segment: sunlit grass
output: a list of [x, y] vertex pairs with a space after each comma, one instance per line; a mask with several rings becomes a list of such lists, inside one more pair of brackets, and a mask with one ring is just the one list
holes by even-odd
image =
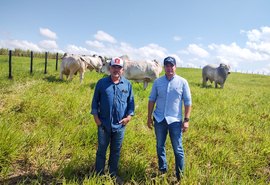
[[[93, 118], [89, 112], [95, 84], [104, 75], [93, 72], [86, 72], [84, 82], [80, 84], [78, 75], [70, 82], [59, 80], [59, 71], [55, 71], [55, 60], [48, 60], [48, 73], [44, 75], [44, 59], [34, 59], [35, 66], [33, 75], [29, 73], [30, 58], [14, 57], [13, 72], [13, 80], [8, 79], [8, 64], [7, 56], [0, 56], [0, 182], [15, 182], [21, 184], [55, 183], [72, 184], [113, 184], [115, 180], [108, 176], [98, 177], [93, 174], [97, 141], [97, 130]], [[186, 158], [185, 176], [180, 184], [270, 184], [270, 114], [269, 110], [270, 100], [270, 76], [234, 73], [230, 74], [223, 89], [215, 89], [213, 84], [206, 88], [201, 88], [201, 69], [179, 68], [176, 72], [188, 80], [192, 91], [193, 105], [189, 131], [185, 133], [183, 139]], [[147, 128], [147, 104], [152, 82], [145, 91], [142, 84], [132, 82], [135, 96], [136, 109], [134, 117], [127, 127], [120, 159], [119, 174], [126, 183], [133, 184], [170, 184], [174, 176], [174, 156], [169, 138], [167, 138], [167, 153], [169, 172], [165, 178], [157, 177], [158, 166], [155, 148], [155, 138], [154, 131]]]

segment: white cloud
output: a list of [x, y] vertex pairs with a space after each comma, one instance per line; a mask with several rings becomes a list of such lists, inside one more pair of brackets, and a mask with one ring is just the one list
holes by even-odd
[[[158, 44], [150, 44], [146, 46], [144, 46], [140, 48], [135, 48], [130, 45], [130, 44], [123, 42], [118, 43], [113, 37], [106, 33], [102, 31], [98, 31], [96, 35], [95, 36], [96, 41], [86, 41], [86, 43], [89, 47], [90, 50], [99, 55], [103, 55], [108, 57], [112, 57], [124, 55], [128, 55], [130, 59], [135, 60], [149, 60], [158, 59], [156, 60], [163, 59], [166, 55], [166, 49], [157, 45]], [[83, 50], [87, 53], [89, 51]]]
[[56, 33], [52, 32], [50, 29], [46, 28], [40, 28], [40, 33], [41, 35], [50, 39], [55, 40], [57, 39], [57, 37]]
[[166, 49], [156, 44], [149, 44], [149, 45], [142, 47], [138, 49], [141, 57], [145, 59], [145, 58], [152, 59], [157, 59], [164, 58], [166, 55]]
[[252, 42], [247, 42], [246, 44], [248, 48], [249, 48], [255, 51], [261, 52], [262, 54], [264, 53], [270, 55], [270, 42], [262, 42], [258, 43]]
[[173, 39], [175, 41], [181, 41], [183, 39], [179, 36], [174, 36]]
[[101, 41], [112, 43], [116, 43], [117, 42], [116, 39], [107, 33], [106, 33], [103, 31], [98, 31], [94, 36], [96, 40]]
[[269, 55], [265, 55], [264, 53], [260, 53], [259, 51], [253, 51], [247, 48], [243, 48], [239, 47], [236, 43], [232, 43], [231, 45], [217, 45], [215, 44], [209, 45], [209, 49], [210, 47], [215, 52], [217, 56], [222, 56], [227, 58], [233, 61], [233, 60], [242, 61], [256, 61], [267, 60], [269, 57]]
[[1, 41], [0, 42], [0, 48], [7, 48], [12, 50], [15, 49], [29, 50], [34, 51], [41, 52], [42, 50], [39, 46], [31, 42], [24, 40], [3, 40]]
[[90, 47], [99, 48], [104, 48], [104, 44], [102, 42], [96, 41], [86, 41], [86, 44], [90, 46]]
[[259, 42], [261, 41], [270, 42], [270, 27], [261, 27], [260, 30], [256, 29], [254, 29], [250, 31], [243, 31], [243, 30], [240, 32], [245, 33], [246, 33], [249, 41], [252, 42]]
[[[255, 29], [248, 31], [240, 31], [246, 34], [247, 38], [246, 47], [241, 47], [235, 42], [227, 45], [223, 44], [216, 44], [214, 43], [204, 47], [202, 44], [191, 44], [176, 53], [171, 53], [165, 48], [157, 44], [153, 43], [140, 47], [134, 47], [128, 43], [124, 42], [117, 42], [114, 37], [103, 31], [98, 31], [95, 35], [95, 40], [91, 41], [92, 40], [85, 41], [86, 47], [78, 46], [71, 44], [66, 47], [65, 52], [77, 54], [84, 54], [89, 55], [96, 54], [109, 57], [128, 55], [133, 60], [150, 60], [157, 59], [161, 64], [165, 57], [169, 55], [175, 57], [177, 61], [177, 66], [192, 67], [201, 67], [207, 64], [215, 64], [224, 63], [228, 64], [237, 71], [240, 69], [243, 71], [247, 71], [251, 69], [249, 66], [253, 65], [254, 72], [258, 71], [262, 71], [266, 74], [270, 74], [270, 66], [268, 65], [270, 60], [270, 27], [262, 27], [259, 29]], [[52, 34], [47, 34], [51, 31], [48, 32], [43, 32], [44, 36], [50, 37], [50, 40], [42, 40], [37, 44], [24, 40], [0, 40], [0, 47], [12, 49], [19, 48], [24, 50], [28, 49], [33, 51], [44, 52], [44, 51], [63, 52], [64, 51], [58, 49], [58, 46], [55, 40], [51, 40], [57, 36]], [[181, 39], [176, 36], [175, 40]]]
[[51, 40], [42, 40], [44, 41], [40, 41], [39, 44], [40, 47], [45, 49], [46, 50], [50, 50], [59, 48], [58, 47], [58, 46], [56, 42], [57, 41]]
[[95, 53], [96, 52], [91, 51], [86, 48], [70, 44], [70, 45], [67, 46], [65, 50], [67, 53], [76, 54], [91, 55]]
[[195, 44], [190, 44], [187, 49], [189, 53], [190, 53], [199, 57], [204, 58], [209, 56], [209, 53], [207, 51]]
[[248, 48], [254, 51], [255, 52], [259, 52], [263, 54], [265, 53], [266, 54], [270, 55], [270, 27], [261, 27], [261, 29], [259, 30], [254, 29], [250, 31], [244, 32], [247, 34], [248, 40], [246, 43], [247, 48]]

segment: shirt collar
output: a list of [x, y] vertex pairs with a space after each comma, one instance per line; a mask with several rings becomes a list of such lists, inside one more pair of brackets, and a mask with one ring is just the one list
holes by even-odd
[[176, 74], [175, 73], [171, 79], [168, 79], [166, 75], [165, 74], [165, 78], [169, 81], [173, 80], [175, 78]]
[[[125, 82], [123, 81], [123, 77], [121, 76], [118, 84]], [[110, 82], [113, 83], [114, 83], [111, 78], [111, 76], [108, 76]]]

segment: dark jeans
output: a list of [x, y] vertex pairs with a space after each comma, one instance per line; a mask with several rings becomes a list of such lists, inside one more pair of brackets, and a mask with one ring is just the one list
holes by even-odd
[[104, 174], [105, 163], [106, 159], [106, 153], [109, 143], [110, 145], [110, 152], [108, 165], [109, 167], [109, 173], [113, 176], [117, 176], [119, 157], [120, 159], [120, 152], [125, 131], [125, 127], [123, 127], [118, 130], [117, 131], [108, 133], [105, 130], [102, 126], [98, 126], [98, 149], [96, 155], [96, 172], [100, 174]]
[[166, 139], [168, 132], [170, 137], [171, 143], [174, 151], [175, 161], [175, 169], [177, 178], [181, 178], [180, 177], [183, 172], [184, 168], [184, 152], [182, 142], [182, 132], [181, 125], [182, 127], [182, 122], [174, 122], [168, 125], [165, 119], [161, 122], [158, 123], [154, 118], [155, 124], [154, 123], [156, 138], [156, 147], [158, 158], [159, 169], [162, 173], [167, 171], [167, 165], [166, 154], [165, 145]]

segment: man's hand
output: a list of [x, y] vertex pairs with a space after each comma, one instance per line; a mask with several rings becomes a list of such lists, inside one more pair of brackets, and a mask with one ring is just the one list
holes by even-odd
[[186, 132], [187, 131], [189, 126], [189, 122], [185, 122], [185, 120], [182, 125], [182, 132]]
[[153, 119], [150, 117], [148, 117], [148, 121], [147, 122], [148, 128], [152, 129], [153, 125]]
[[97, 126], [100, 126], [101, 124], [101, 122], [99, 118], [98, 119], [98, 115], [94, 115], [94, 119]]
[[130, 120], [131, 120], [131, 116], [129, 115], [125, 118], [124, 118], [118, 122], [124, 125], [127, 125]]

